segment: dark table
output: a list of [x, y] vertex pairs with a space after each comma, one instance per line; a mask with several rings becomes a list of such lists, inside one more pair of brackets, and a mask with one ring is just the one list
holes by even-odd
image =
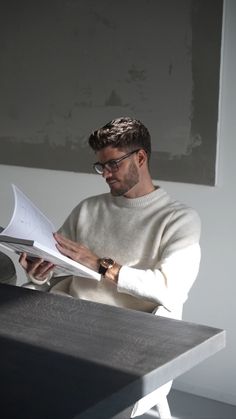
[[141, 312], [113, 307], [8, 285], [0, 284], [0, 401], [1, 416], [5, 419], [61, 419], [110, 418], [159, 386], [183, 373], [224, 347], [225, 343], [225, 332], [215, 328], [164, 318]]

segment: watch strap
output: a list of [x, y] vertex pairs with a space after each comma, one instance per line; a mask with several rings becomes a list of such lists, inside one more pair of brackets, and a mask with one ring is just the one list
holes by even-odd
[[101, 264], [100, 262], [99, 269], [98, 273], [102, 275], [103, 276], [104, 276], [108, 268], [101, 265]]

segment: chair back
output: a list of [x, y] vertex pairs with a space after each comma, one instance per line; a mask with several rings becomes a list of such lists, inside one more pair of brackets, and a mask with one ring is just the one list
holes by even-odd
[[4, 253], [0, 251], [0, 282], [3, 283], [15, 285], [16, 283], [16, 273], [15, 266], [11, 258]]

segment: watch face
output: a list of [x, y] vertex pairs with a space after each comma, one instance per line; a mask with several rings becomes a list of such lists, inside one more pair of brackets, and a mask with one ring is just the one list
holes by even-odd
[[110, 258], [103, 258], [101, 261], [102, 266], [103, 266], [108, 269], [111, 268], [114, 264], [114, 260]]
[[112, 268], [115, 262], [113, 259], [109, 258], [103, 258], [101, 259], [100, 260], [99, 273], [103, 275], [103, 277], [106, 273], [108, 269]]

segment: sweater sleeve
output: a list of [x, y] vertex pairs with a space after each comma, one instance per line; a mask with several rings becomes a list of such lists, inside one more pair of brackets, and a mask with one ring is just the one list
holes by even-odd
[[199, 268], [201, 255], [199, 243], [195, 243], [183, 249], [176, 251], [163, 259], [157, 269], [140, 269], [124, 266], [120, 269], [118, 284], [118, 292], [129, 294], [138, 298], [143, 298], [161, 305], [165, 307], [169, 311], [174, 310], [177, 306], [181, 305], [187, 300], [189, 291], [191, 288], [197, 276]]
[[40, 280], [36, 279], [33, 275], [27, 274], [27, 276], [30, 281], [31, 282], [37, 285], [43, 285], [50, 281], [50, 280], [53, 276], [53, 272], [52, 270], [44, 280]]

